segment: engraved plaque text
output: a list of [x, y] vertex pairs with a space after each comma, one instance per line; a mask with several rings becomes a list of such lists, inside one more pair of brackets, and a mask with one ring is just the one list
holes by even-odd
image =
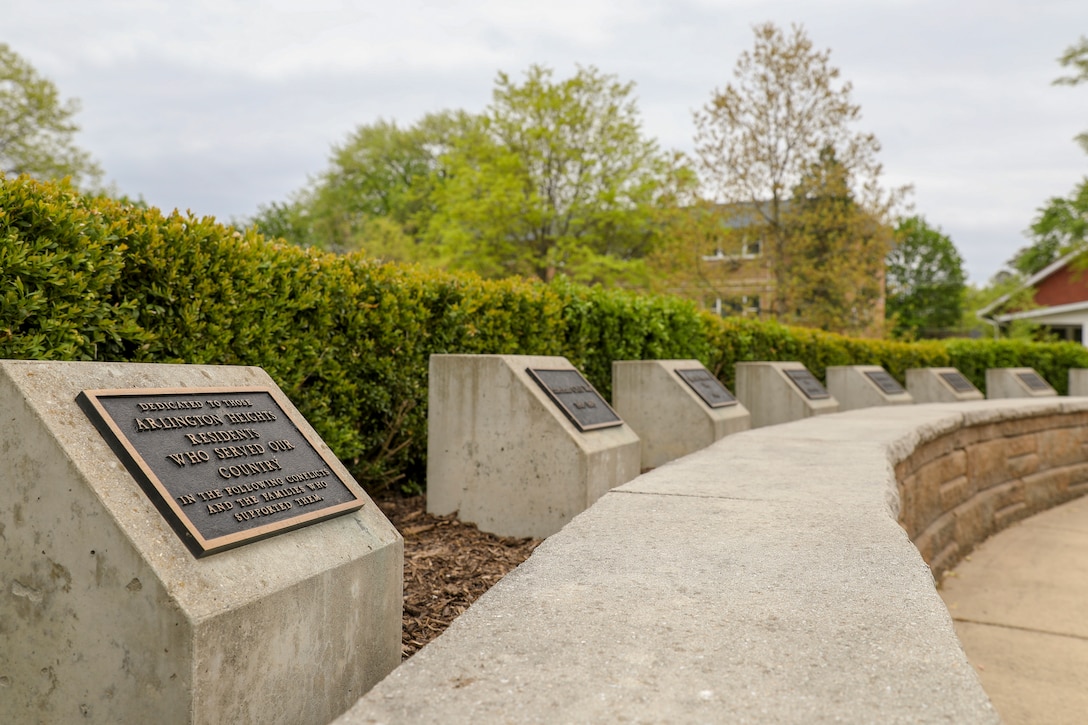
[[830, 394], [808, 369], [792, 369], [783, 371], [806, 397], [813, 400], [830, 398]]
[[567, 369], [541, 369], [527, 368], [527, 372], [540, 386], [571, 422], [581, 431], [588, 431], [622, 425], [622, 420], [593, 387], [577, 370]]
[[1039, 375], [1033, 371], [1016, 373], [1018, 377], [1029, 390], [1040, 392], [1051, 391], [1052, 387]]
[[701, 368], [681, 369], [676, 370], [677, 375], [686, 382], [705, 404], [711, 408], [716, 408], [734, 405], [738, 402], [724, 385], [706, 369]]
[[973, 384], [961, 373], [957, 371], [945, 372], [939, 373], [940, 377], [957, 393], [963, 393], [975, 391], [977, 390]]
[[898, 395], [907, 392], [891, 374], [883, 370], [877, 371], [866, 371], [865, 374], [885, 395]]
[[355, 510], [363, 505], [364, 498], [356, 483], [341, 478], [333, 456], [303, 431], [266, 388], [187, 388], [167, 389], [86, 390], [76, 399], [130, 472], [196, 557], [201, 557]]

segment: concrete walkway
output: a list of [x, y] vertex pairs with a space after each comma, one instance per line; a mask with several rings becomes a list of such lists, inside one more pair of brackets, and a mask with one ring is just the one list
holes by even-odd
[[[1088, 601], [1088, 499], [1020, 520], [1009, 532], [1029, 539], [1003, 546], [1007, 533], [985, 541], [945, 590], [969, 653], [982, 643], [973, 667], [921, 551], [951, 560], [1018, 516], [1086, 492], [1088, 485], [1088, 399], [1062, 398], [917, 405], [850, 411], [737, 433], [613, 489], [538, 547], [530, 558], [481, 597], [442, 634], [384, 679], [335, 722], [340, 725], [523, 723], [709, 723], [789, 725], [817, 723], [983, 725], [1023, 722], [1088, 722], [1088, 685], [1088, 618], [1078, 619]], [[1000, 560], [1025, 559], [1028, 570], [1001, 596], [1002, 574], [984, 558], [991, 548]], [[1008, 670], [1020, 675], [1003, 679], [1024, 690], [1003, 689], [992, 682]], [[977, 595], [969, 596], [967, 586], [976, 567], [982, 567]]]
[[1082, 498], [1026, 519], [984, 542], [943, 580], [941, 593], [953, 617], [955, 629], [995, 708], [1008, 725], [1030, 724], [1088, 723], [1088, 498]]
[[928, 566], [895, 517], [898, 504], [894, 465], [928, 440], [941, 440], [967, 424], [992, 426], [995, 420], [1061, 412], [1073, 402], [983, 401], [977, 404], [918, 405], [842, 413], [733, 434], [701, 451], [659, 467], [611, 491], [542, 544], [527, 561], [489, 590], [445, 631], [359, 700], [335, 725], [523, 723], [719, 723], [760, 725], [812, 723], [997, 725], [999, 719], [961, 647]]

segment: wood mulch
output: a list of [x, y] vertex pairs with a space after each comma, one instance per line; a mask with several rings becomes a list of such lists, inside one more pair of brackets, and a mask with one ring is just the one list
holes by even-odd
[[474, 601], [507, 573], [515, 568], [531, 554], [541, 540], [500, 537], [479, 531], [475, 525], [459, 522], [454, 514], [438, 517], [426, 513], [425, 496], [404, 497], [388, 496], [375, 501], [404, 539], [404, 572], [402, 656], [405, 660], [440, 633]]

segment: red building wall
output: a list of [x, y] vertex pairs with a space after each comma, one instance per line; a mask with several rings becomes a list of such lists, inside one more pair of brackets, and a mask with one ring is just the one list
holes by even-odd
[[1088, 301], [1088, 270], [1072, 269], [1068, 265], [1061, 268], [1038, 283], [1033, 298], [1035, 303], [1041, 306], [1050, 307], [1084, 301]]

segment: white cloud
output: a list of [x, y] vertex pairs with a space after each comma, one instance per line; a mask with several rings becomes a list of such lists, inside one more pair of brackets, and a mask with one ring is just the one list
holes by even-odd
[[586, 63], [635, 83], [646, 131], [667, 147], [691, 150], [692, 112], [728, 81], [737, 55], [751, 45], [751, 25], [761, 22], [802, 23], [817, 47], [828, 48], [863, 109], [862, 127], [878, 134], [889, 183], [915, 183], [916, 210], [950, 234], [966, 256], [974, 281], [983, 281], [1025, 241], [1021, 234], [1046, 198], [1067, 192], [1088, 170], [1088, 162], [1070, 138], [1088, 127], [1088, 88], [1052, 88], [1060, 52], [1088, 30], [1088, 6], [1082, 1], [948, 0], [773, 0], [556, 0], [548, 4], [523, 0], [364, 2], [341, 0], [247, 3], [236, 0], [197, 0], [185, 3], [121, 0], [47, 0], [8, 4], [0, 21], [0, 42], [6, 42], [57, 83], [63, 95], [83, 100], [81, 144], [96, 155], [123, 192], [144, 195], [154, 203], [228, 218], [252, 214], [258, 204], [282, 199], [323, 168], [330, 147], [357, 126], [385, 116], [408, 124], [427, 112], [451, 108], [479, 110], [487, 103], [497, 70], [518, 74], [534, 62], [552, 66], [561, 76]]

